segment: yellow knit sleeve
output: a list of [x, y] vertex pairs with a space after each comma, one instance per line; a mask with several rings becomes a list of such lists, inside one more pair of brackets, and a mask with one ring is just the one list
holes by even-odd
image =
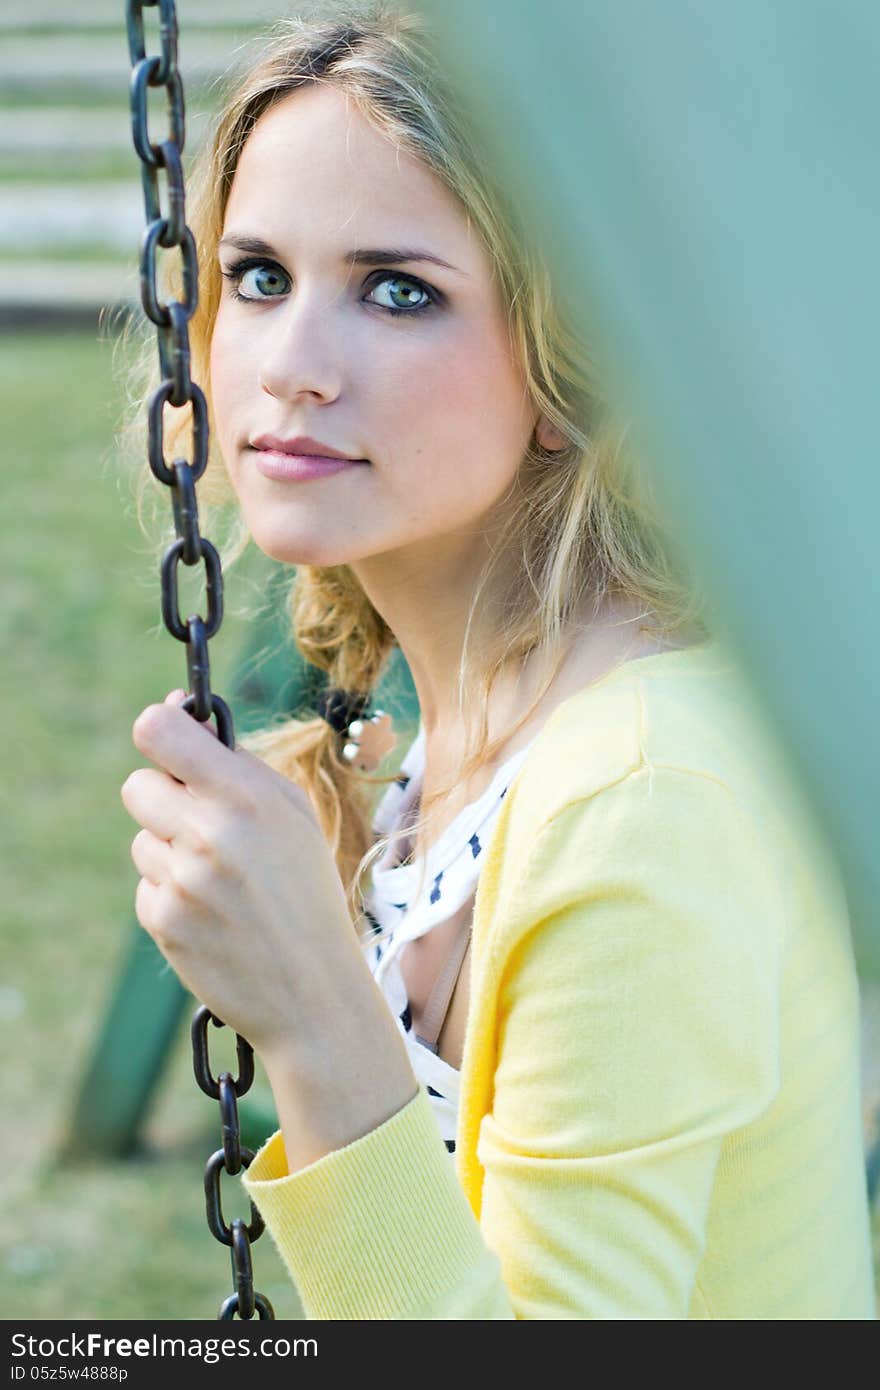
[[494, 1100], [481, 1125], [477, 1153], [484, 1172], [480, 1229], [496, 1253], [518, 1318], [681, 1318], [704, 1316], [695, 1277], [706, 1242], [710, 1197], [722, 1141], [768, 1109], [778, 1091], [782, 909], [759, 835], [725, 785], [701, 773], [645, 765], [588, 799], [569, 805], [544, 826], [508, 909], [496, 919], [491, 948], [498, 984]]
[[240, 1181], [254, 1201], [298, 1291], [307, 1318], [325, 1320], [486, 1320], [514, 1318], [496, 1256], [487, 1248], [455, 1173], [423, 1085], [412, 1100], [382, 1124], [349, 1144], [289, 1175], [280, 1130], [265, 1143]]
[[484, 1174], [479, 1221], [460, 1188], [424, 1090], [377, 1129], [292, 1175], [284, 1173], [278, 1135], [265, 1145], [241, 1181], [260, 1209], [311, 1318], [466, 1319], [684, 1318], [703, 1315], [696, 1275], [706, 1240], [710, 1197], [722, 1142], [771, 1106], [779, 1086], [779, 983], [782, 925], [780, 899], [759, 833], [725, 785], [703, 774], [647, 766], [558, 811], [535, 835], [511, 886], [491, 897], [490, 934], [480, 966], [483, 1007], [473, 1019], [473, 1049], [485, 1057], [491, 1102], [480, 1123], [477, 1153]]

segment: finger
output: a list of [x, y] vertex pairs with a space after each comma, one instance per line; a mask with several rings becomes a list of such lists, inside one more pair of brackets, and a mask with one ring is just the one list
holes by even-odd
[[142, 876], [138, 883], [135, 894], [135, 914], [142, 927], [157, 941], [157, 917], [161, 887], [154, 884]]
[[140, 875], [156, 886], [170, 879], [170, 860], [173, 847], [166, 841], [160, 839], [149, 830], [142, 829], [135, 837], [131, 845], [131, 858]]
[[150, 768], [138, 768], [129, 775], [121, 789], [121, 798], [126, 809], [135, 821], [159, 839], [166, 841], [182, 836], [190, 828], [194, 803], [192, 794], [167, 774]]
[[[181, 705], [188, 697], [187, 692], [179, 688], [170, 692], [166, 697], [163, 703], [175, 706]], [[205, 730], [211, 734], [214, 738], [218, 738], [217, 732], [210, 718], [208, 721], [198, 721]]]
[[208, 795], [221, 792], [226, 796], [251, 775], [246, 770], [252, 765], [246, 760], [241, 760], [202, 724], [179, 706], [163, 703], [148, 706], [138, 717], [133, 726], [132, 735], [135, 746], [160, 767], [196, 792]]

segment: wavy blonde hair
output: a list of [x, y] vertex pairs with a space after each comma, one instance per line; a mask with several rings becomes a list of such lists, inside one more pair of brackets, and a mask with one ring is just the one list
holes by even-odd
[[[401, 150], [419, 159], [453, 193], [484, 245], [507, 310], [511, 343], [534, 405], [568, 442], [562, 450], [546, 451], [533, 436], [510, 488], [497, 507], [498, 532], [472, 598], [458, 675], [458, 698], [467, 751], [453, 782], [457, 787], [490, 761], [535, 709], [563, 661], [585, 600], [615, 593], [636, 600], [656, 620], [642, 629], [663, 636], [687, 626], [707, 634], [703, 599], [672, 556], [645, 478], [625, 449], [626, 429], [609, 419], [593, 363], [554, 299], [549, 271], [506, 195], [487, 171], [468, 118], [444, 79], [425, 19], [382, 0], [359, 4], [343, 0], [275, 21], [261, 36], [258, 53], [249, 52], [244, 70], [231, 74], [208, 140], [187, 164], [188, 218], [199, 252], [199, 305], [189, 324], [192, 377], [206, 393], [213, 439], [209, 347], [222, 287], [216, 251], [238, 158], [255, 122], [274, 103], [303, 85], [334, 84], [348, 93], [364, 117]], [[284, 718], [241, 740], [242, 745], [306, 790], [334, 854], [357, 930], [364, 925], [362, 886], [365, 873], [393, 837], [374, 837], [371, 820], [377, 790], [395, 778], [361, 773], [342, 758], [339, 738], [322, 718]], [[297, 567], [285, 595], [295, 643], [305, 659], [327, 673], [330, 685], [371, 693], [385, 672], [396, 638], [347, 565]], [[217, 543], [226, 569], [242, 558], [250, 539], [223, 465], [212, 447], [199, 490], [202, 532]], [[136, 357], [125, 362], [128, 416], [119, 433], [126, 455], [143, 458], [147, 400], [159, 381], [153, 325], [128, 323], [123, 338], [144, 332]], [[512, 670], [532, 653], [545, 679], [533, 704], [494, 740], [488, 738], [489, 693], [502, 670]], [[145, 465], [136, 484], [138, 518], [145, 532], [148, 500], [169, 516], [167, 493]], [[410, 834], [429, 831], [454, 785], [450, 781], [424, 800]], [[191, 406], [183, 406], [166, 425], [166, 457], [189, 434]], [[166, 299], [182, 295], [178, 257], [162, 258], [158, 275]], [[217, 535], [231, 517], [231, 533]]]

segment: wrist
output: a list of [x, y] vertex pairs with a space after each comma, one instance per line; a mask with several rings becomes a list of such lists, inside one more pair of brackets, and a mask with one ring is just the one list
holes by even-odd
[[418, 1093], [419, 1084], [411, 1067], [379, 1072], [380, 1062], [372, 1070], [359, 1060], [358, 1065], [330, 1077], [304, 1078], [300, 1070], [292, 1071], [287, 1064], [274, 1059], [267, 1070], [287, 1158], [287, 1171], [291, 1174], [352, 1143], [378, 1128], [412, 1101]]
[[359, 997], [357, 1007], [347, 995], [345, 1012], [325, 1022], [322, 1035], [306, 1045], [301, 1035], [260, 1053], [274, 1098], [288, 1159], [288, 1172], [294, 1172], [334, 1150], [341, 1148], [379, 1127], [415, 1098], [419, 1088], [403, 1039], [383, 996], [370, 977], [371, 992]]

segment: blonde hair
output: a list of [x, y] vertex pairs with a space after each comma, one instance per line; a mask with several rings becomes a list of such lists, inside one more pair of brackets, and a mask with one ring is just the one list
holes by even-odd
[[[214, 436], [208, 352], [222, 284], [216, 257], [228, 197], [241, 151], [257, 120], [270, 106], [302, 85], [335, 84], [351, 96], [360, 112], [396, 146], [420, 160], [454, 194], [483, 243], [508, 312], [509, 334], [533, 404], [567, 441], [563, 450], [547, 451], [533, 437], [498, 511], [499, 530], [471, 601], [458, 676], [458, 704], [466, 733], [464, 765], [422, 805], [410, 833], [431, 827], [450, 791], [486, 764], [530, 716], [559, 669], [585, 599], [616, 593], [634, 599], [658, 619], [643, 629], [663, 636], [686, 625], [706, 632], [702, 600], [671, 556], [645, 478], [625, 449], [626, 430], [609, 419], [593, 363], [553, 297], [549, 270], [479, 155], [469, 121], [444, 80], [424, 18], [382, 0], [362, 4], [343, 0], [273, 22], [244, 71], [233, 75], [208, 140], [187, 169], [187, 218], [199, 250], [198, 307], [189, 324], [192, 377], [207, 395], [212, 440]], [[241, 740], [242, 745], [306, 790], [333, 851], [357, 929], [364, 923], [361, 887], [365, 873], [393, 837], [374, 839], [371, 818], [376, 791], [395, 778], [358, 772], [341, 756], [340, 739], [323, 718], [284, 719]], [[327, 673], [330, 684], [352, 691], [372, 692], [386, 671], [396, 638], [347, 565], [297, 567], [286, 596], [294, 640], [304, 658]], [[224, 465], [211, 448], [207, 470], [198, 485], [202, 532], [218, 544], [225, 569], [240, 560], [250, 540], [242, 515], [234, 508], [232, 534], [223, 541], [215, 534], [234, 500]], [[547, 676], [531, 706], [493, 741], [488, 740], [488, 696], [499, 675], [534, 652]], [[148, 322], [134, 373], [127, 362], [130, 414], [120, 434], [124, 449], [142, 458], [147, 399], [159, 381], [154, 331]], [[166, 493], [144, 466], [137, 487], [138, 517], [143, 529], [147, 496], [169, 513]], [[166, 457], [191, 428], [188, 405], [166, 425]], [[172, 255], [159, 264], [166, 298], [181, 295], [178, 263]], [[478, 643], [474, 618], [482, 615]], [[503, 563], [506, 583], [496, 582]]]

